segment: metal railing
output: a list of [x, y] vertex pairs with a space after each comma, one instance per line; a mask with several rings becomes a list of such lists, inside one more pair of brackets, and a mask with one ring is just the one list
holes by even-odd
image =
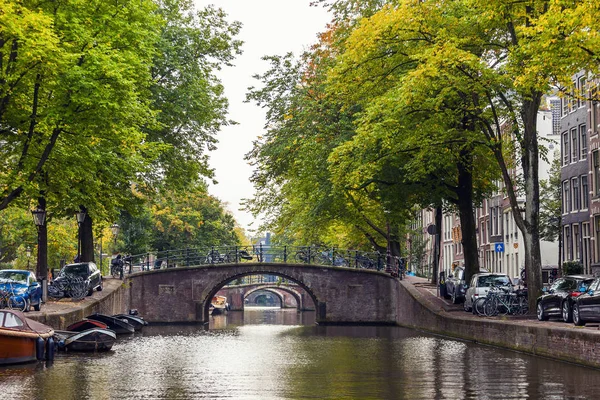
[[233, 264], [255, 262], [318, 265], [385, 271], [393, 275], [402, 277], [401, 264], [399, 257], [388, 257], [386, 253], [349, 250], [320, 246], [290, 246], [255, 245], [251, 246], [216, 246], [193, 248], [187, 248], [132, 255], [123, 257], [125, 273], [128, 273], [158, 269], [219, 264]]

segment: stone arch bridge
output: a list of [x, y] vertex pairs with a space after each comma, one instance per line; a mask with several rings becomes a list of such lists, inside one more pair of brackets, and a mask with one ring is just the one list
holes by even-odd
[[217, 292], [218, 295], [225, 296], [232, 310], [243, 310], [247, 299], [258, 293], [269, 292], [278, 298], [282, 308], [296, 308], [301, 311], [314, 311], [316, 308], [310, 296], [301, 286], [294, 284], [289, 284], [273, 282], [265, 282], [263, 283], [256, 283], [231, 286], [226, 286]]
[[278, 276], [294, 282], [304, 290], [316, 307], [316, 323], [321, 324], [396, 324], [398, 313], [399, 281], [386, 273], [373, 270], [357, 269], [344, 267], [256, 262], [243, 263], [221, 264], [153, 270], [128, 275], [129, 291], [131, 308], [137, 309], [149, 322], [168, 323], [205, 323], [209, 321], [209, 309], [211, 298], [227, 284], [245, 276], [264, 274]]

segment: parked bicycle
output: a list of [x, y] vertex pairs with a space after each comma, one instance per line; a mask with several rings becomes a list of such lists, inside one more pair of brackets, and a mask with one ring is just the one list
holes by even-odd
[[74, 300], [80, 300], [86, 297], [88, 290], [88, 286], [84, 278], [79, 276], [68, 274], [70, 275], [65, 275], [64, 279], [59, 281], [55, 281], [50, 285], [48, 287], [48, 296], [54, 299], [61, 299], [65, 297], [69, 297]]
[[527, 291], [522, 290], [514, 291], [498, 286], [492, 286], [488, 292], [482, 304], [480, 304], [477, 310], [479, 314], [482, 308], [484, 316], [508, 315], [525, 315], [528, 311]]

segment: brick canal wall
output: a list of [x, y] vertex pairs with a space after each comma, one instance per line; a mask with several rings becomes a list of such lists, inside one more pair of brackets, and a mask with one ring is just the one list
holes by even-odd
[[399, 325], [422, 330], [451, 337], [469, 340], [474, 342], [506, 348], [544, 357], [600, 368], [600, 331], [580, 328], [565, 324], [564, 328], [554, 325], [550, 327], [536, 321], [518, 320], [503, 320], [478, 317], [464, 312], [447, 312], [434, 296], [420, 291], [413, 285], [405, 281], [401, 281], [399, 297], [398, 320]]
[[40, 322], [50, 326], [56, 330], [64, 330], [73, 323], [81, 320], [89, 315], [97, 312], [102, 314], [111, 315], [128, 312], [130, 303], [128, 284], [117, 279], [104, 279], [104, 290], [100, 292], [96, 292], [80, 301], [73, 301], [67, 298], [56, 301], [50, 301], [42, 306], [41, 312], [27, 312], [26, 317]]

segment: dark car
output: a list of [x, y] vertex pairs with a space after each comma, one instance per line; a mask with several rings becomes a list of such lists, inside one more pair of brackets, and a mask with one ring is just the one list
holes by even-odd
[[71, 276], [82, 278], [85, 280], [87, 287], [87, 296], [91, 295], [94, 289], [101, 291], [103, 288], [103, 282], [101, 273], [95, 263], [91, 262], [83, 262], [81, 263], [77, 263], [66, 265], [61, 269], [58, 275], [54, 280], [53, 284], [59, 284], [63, 281], [65, 281]]
[[[587, 322], [600, 321], [600, 277], [591, 283], [585, 292], [581, 292], [583, 293], [575, 299], [572, 310], [572, 316], [574, 324], [578, 326], [584, 326]], [[582, 286], [581, 291], [585, 290]]]
[[572, 307], [575, 299], [582, 294], [581, 288], [585, 288], [584, 292], [595, 279], [587, 275], [569, 275], [557, 279], [545, 293], [537, 299], [537, 304], [536, 308], [538, 320], [542, 321], [547, 320], [551, 317], [560, 317], [566, 322], [572, 321]]

